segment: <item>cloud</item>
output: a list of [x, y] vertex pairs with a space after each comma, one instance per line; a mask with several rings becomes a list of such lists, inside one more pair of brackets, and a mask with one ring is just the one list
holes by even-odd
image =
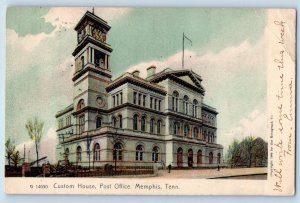
[[[267, 112], [264, 110], [266, 105], [266, 91], [267, 87], [266, 80], [266, 64], [265, 57], [266, 37], [266, 32], [256, 44], [252, 44], [247, 40], [236, 46], [227, 47], [217, 53], [209, 52], [197, 52], [189, 50], [185, 50], [185, 69], [191, 69], [203, 78], [202, 84], [206, 90], [204, 100], [204, 102], [217, 108], [218, 112], [218, 143], [222, 144], [225, 148], [230, 144], [233, 138], [242, 139], [243, 137], [251, 135], [265, 138], [266, 134], [266, 128], [267, 124], [266, 119]], [[140, 63], [128, 68], [128, 73], [139, 69], [141, 77], [146, 77], [146, 68], [152, 65], [156, 66], [158, 72], [166, 68], [171, 68], [177, 70], [181, 69], [181, 62], [182, 52], [179, 52], [164, 60], [157, 60]]]
[[[55, 146], [57, 145], [58, 141], [55, 129], [54, 128], [50, 128], [42, 139], [39, 146], [39, 158], [41, 158], [45, 156], [47, 156], [46, 162], [47, 160], [51, 163], [55, 163], [57, 161], [56, 158]], [[16, 149], [19, 150], [22, 157], [24, 156], [24, 144], [25, 146], [26, 162], [29, 159], [30, 162], [36, 160], [36, 154], [35, 145], [33, 141], [32, 140], [28, 140], [24, 142], [18, 145], [17, 145]], [[44, 160], [40, 162], [43, 163], [45, 162]]]
[[[68, 29], [72, 28], [73, 29], [77, 23], [87, 10], [91, 11], [93, 9], [90, 7], [58, 7], [56, 8], [51, 8], [48, 13], [44, 16], [46, 22], [50, 22], [52, 25], [56, 27], [55, 31], [63, 31], [64, 29]], [[108, 22], [111, 23], [129, 12], [131, 10], [128, 8], [95, 8], [94, 11], [95, 15], [96, 15]]]
[[227, 147], [230, 145], [234, 138], [241, 141], [244, 138], [251, 135], [255, 137], [260, 137], [266, 141], [267, 141], [267, 112], [259, 110], [260, 109], [254, 109], [250, 114], [241, 119], [240, 120], [239, 122], [234, 125], [226, 132], [224, 134], [218, 141], [218, 142], [223, 144], [225, 151], [223, 152], [226, 152]]

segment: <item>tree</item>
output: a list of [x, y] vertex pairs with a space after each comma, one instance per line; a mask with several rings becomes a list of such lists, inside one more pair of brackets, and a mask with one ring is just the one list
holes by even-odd
[[33, 119], [28, 120], [26, 124], [26, 128], [28, 132], [30, 138], [34, 141], [35, 145], [37, 160], [37, 167], [39, 162], [38, 150], [39, 144], [43, 135], [43, 132], [44, 122], [41, 121], [36, 117]]
[[251, 166], [253, 153], [253, 149], [255, 145], [255, 137], [251, 136], [247, 136], [249, 137], [244, 138], [241, 143], [241, 147], [243, 152], [244, 152], [246, 156], [245, 157], [248, 162], [248, 167], [250, 168]]
[[12, 144], [10, 139], [9, 139], [5, 142], [6, 152], [6, 157], [8, 160], [8, 164], [10, 168], [11, 158], [11, 157], [15, 151], [15, 147], [16, 149], [15, 145]]
[[234, 141], [229, 146], [226, 156], [226, 160], [228, 164], [232, 167], [237, 165], [239, 161], [240, 155], [240, 144], [238, 140], [234, 139]]
[[11, 159], [13, 163], [15, 168], [17, 168], [18, 163], [23, 159], [21, 157], [19, 151], [13, 151], [15, 152], [11, 155]]

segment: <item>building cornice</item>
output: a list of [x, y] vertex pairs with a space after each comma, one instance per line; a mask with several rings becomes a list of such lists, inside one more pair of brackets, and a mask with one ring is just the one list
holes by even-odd
[[163, 87], [156, 84], [153, 84], [148, 81], [144, 80], [140, 78], [135, 78], [137, 77], [130, 75], [132, 74], [126, 73], [128, 74], [124, 74], [122, 77], [118, 78], [106, 87], [107, 92], [109, 92], [114, 89], [124, 84], [129, 83], [134, 84], [141, 87], [154, 91], [161, 94], [166, 95], [167, 93], [163, 88]]
[[72, 54], [74, 57], [89, 43], [95, 44], [96, 45], [110, 52], [114, 51], [113, 50], [109, 44], [101, 42], [100, 41], [95, 39], [91, 36], [90, 35], [86, 35], [84, 39], [78, 44]]

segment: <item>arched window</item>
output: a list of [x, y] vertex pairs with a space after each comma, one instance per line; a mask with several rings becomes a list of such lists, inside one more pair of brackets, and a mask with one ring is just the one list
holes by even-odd
[[133, 118], [133, 130], [138, 130], [138, 115], [134, 115]]
[[152, 160], [153, 162], [157, 162], [158, 160], [159, 151], [157, 146], [155, 146], [154, 148], [153, 146], [152, 153]]
[[122, 160], [122, 152], [123, 148], [121, 143], [117, 142], [119, 143], [115, 143], [114, 145], [113, 154], [113, 160]]
[[162, 122], [163, 121], [159, 120], [157, 122], [157, 134], [161, 134], [161, 126]]
[[193, 102], [193, 117], [197, 117], [197, 108], [198, 102], [199, 101], [195, 100]]
[[143, 146], [142, 145], [138, 145], [136, 148], [136, 161], [142, 161], [143, 159]]
[[180, 146], [177, 151], [177, 165], [178, 167], [182, 167], [183, 165], [183, 150]]
[[189, 100], [188, 96], [185, 95], [183, 99], [183, 105], [184, 113], [187, 114], [188, 114], [188, 104]]
[[198, 150], [197, 155], [197, 164], [202, 164], [202, 150]]
[[145, 132], [146, 130], [146, 117], [144, 116], [142, 116], [141, 121], [141, 131]]
[[122, 122], [123, 124], [122, 115], [120, 115], [118, 116], [119, 122], [119, 128], [122, 128]]
[[184, 126], [184, 136], [189, 136], [189, 126], [190, 125], [186, 124]]
[[180, 126], [178, 122], [174, 122], [173, 127], [173, 133], [174, 135], [178, 135], [179, 134]]
[[85, 67], [84, 66], [84, 56], [81, 56], [81, 68]]
[[76, 150], [76, 158], [77, 162], [81, 162], [82, 158], [81, 154], [82, 152], [82, 150], [80, 146], [78, 146]]
[[176, 91], [174, 91], [172, 97], [172, 110], [177, 112], [178, 110], [178, 101], [179, 93]]
[[65, 157], [65, 161], [69, 160], [68, 159], [69, 153], [69, 148], [66, 148], [65, 151], [65, 155], [64, 153]]
[[112, 125], [115, 129], [117, 126], [117, 119], [114, 117], [112, 117]]
[[193, 136], [196, 140], [198, 137], [198, 128], [196, 127], [194, 127], [193, 132]]
[[209, 155], [209, 164], [213, 164], [213, 152], [210, 152]]
[[221, 154], [219, 152], [217, 155], [217, 163], [220, 164], [221, 162]]
[[188, 151], [188, 165], [189, 167], [193, 167], [193, 151], [194, 150], [190, 149]]
[[101, 117], [97, 117], [96, 122], [96, 128], [100, 128], [102, 125], [102, 118]]
[[77, 105], [77, 111], [78, 111], [84, 108], [85, 106], [84, 100], [83, 99], [79, 100], [79, 101]]
[[99, 143], [97, 143], [94, 145], [93, 156], [93, 160], [95, 161], [99, 161], [100, 159], [100, 147]]
[[154, 133], [154, 125], [155, 121], [154, 118], [151, 118], [150, 123], [150, 133]]

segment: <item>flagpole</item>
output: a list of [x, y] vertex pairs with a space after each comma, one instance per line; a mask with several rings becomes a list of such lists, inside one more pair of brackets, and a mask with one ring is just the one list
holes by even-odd
[[183, 46], [182, 59], [182, 69], [184, 69], [184, 31], [183, 33]]

